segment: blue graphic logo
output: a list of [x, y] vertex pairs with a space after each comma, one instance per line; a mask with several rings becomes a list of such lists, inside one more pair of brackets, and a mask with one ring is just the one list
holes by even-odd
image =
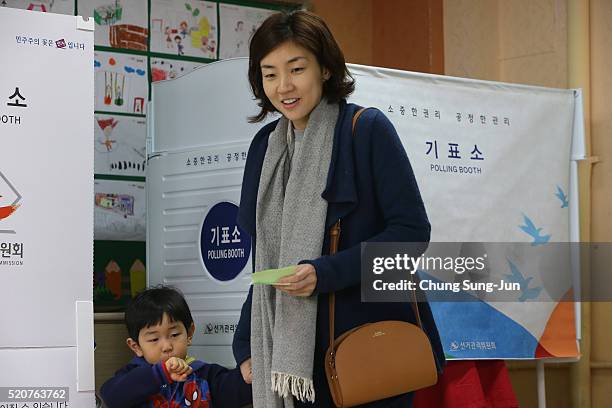
[[520, 229], [530, 236], [533, 240], [531, 245], [534, 246], [547, 244], [551, 238], [551, 234], [544, 235], [540, 232], [544, 229], [542, 228], [538, 228], [533, 222], [530, 218], [523, 214], [524, 221], [524, 225], [519, 226]]
[[511, 282], [520, 284], [521, 290], [521, 294], [519, 298], [519, 302], [524, 302], [527, 300], [536, 299], [540, 294], [542, 287], [540, 286], [530, 288], [530, 283], [533, 277], [525, 277], [517, 267], [508, 259], [507, 260], [512, 274], [504, 274]]
[[561, 208], [567, 208], [569, 203], [566, 194], [560, 186], [557, 186], [557, 191], [555, 195], [561, 202]]
[[251, 245], [251, 238], [248, 233], [243, 230], [238, 226], [236, 221], [238, 210], [237, 206], [228, 202], [220, 202], [212, 207], [207, 214], [203, 223], [200, 235], [200, 242], [201, 256], [205, 267], [214, 279], [221, 281], [229, 281], [235, 279], [245, 267], [250, 257]]

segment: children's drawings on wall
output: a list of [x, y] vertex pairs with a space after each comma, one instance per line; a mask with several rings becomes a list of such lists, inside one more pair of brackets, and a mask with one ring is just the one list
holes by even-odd
[[148, 29], [148, 7], [147, 0], [79, 0], [78, 7], [78, 12], [80, 15], [94, 18], [95, 26], [95, 45], [144, 51], [147, 51]]
[[249, 41], [252, 35], [265, 19], [277, 11], [227, 4], [220, 4], [220, 28], [221, 34], [220, 55], [220, 59], [248, 56]]
[[163, 80], [176, 79], [204, 65], [204, 63], [200, 63], [187, 61], [182, 61], [171, 59], [151, 58], [151, 74], [152, 82], [155, 82]]
[[151, 52], [215, 59], [217, 58], [218, 33], [217, 22], [217, 4], [212, 2], [189, 0], [178, 1], [166, 0], [151, 0]]
[[74, 7], [75, 3], [74, 0], [0, 0], [0, 7], [7, 7], [42, 12], [48, 12], [57, 14], [74, 15]]
[[113, 241], [94, 241], [94, 286], [93, 290], [94, 306], [96, 312], [102, 312], [121, 311], [135, 294], [143, 290], [146, 285], [146, 266], [144, 262], [146, 258], [145, 242]]
[[147, 57], [97, 51], [94, 55], [95, 89], [95, 110], [100, 111], [118, 112], [138, 114], [145, 114], [145, 103], [148, 99]]
[[[220, 29], [220, 42], [217, 24], [217, 3], [198, 0], [151, 0], [151, 16], [148, 15], [148, 0], [78, 0], [78, 14], [85, 17], [93, 17], [95, 24], [95, 45], [143, 51], [147, 51], [147, 44], [149, 35], [147, 18], [151, 20], [151, 52], [216, 59], [219, 46], [219, 59], [248, 56], [248, 44], [251, 35], [267, 17], [275, 12], [275, 10], [219, 3]], [[61, 14], [75, 15], [75, 0], [0, 0], [0, 6]]]
[[96, 114], [95, 118], [94, 131], [94, 164], [95, 174], [135, 176], [145, 177], [146, 155], [145, 149], [146, 129], [146, 119], [140, 118]]
[[133, 182], [102, 180], [97, 179], [94, 183], [94, 240], [103, 240], [146, 241], [145, 207], [145, 182]]
[[[117, 306], [121, 301], [135, 297], [140, 292], [144, 290], [146, 286], [146, 268], [144, 264], [140, 259], [136, 258], [131, 265], [129, 271], [122, 270], [120, 266], [114, 259], [110, 259], [102, 271], [94, 271], [94, 301], [103, 306], [108, 307], [109, 301], [115, 301], [114, 305]], [[127, 296], [125, 285], [126, 277], [129, 277], [129, 296]]]

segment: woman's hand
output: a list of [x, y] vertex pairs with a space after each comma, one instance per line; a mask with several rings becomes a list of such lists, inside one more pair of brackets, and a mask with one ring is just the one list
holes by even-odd
[[274, 286], [278, 290], [280, 290], [290, 295], [295, 296], [307, 297], [312, 295], [317, 283], [317, 277], [315, 268], [310, 264], [302, 264], [297, 266], [296, 266], [294, 274], [279, 279]]
[[240, 365], [240, 370], [244, 380], [246, 384], [252, 384], [252, 367], [251, 358], [250, 358], [246, 360]]

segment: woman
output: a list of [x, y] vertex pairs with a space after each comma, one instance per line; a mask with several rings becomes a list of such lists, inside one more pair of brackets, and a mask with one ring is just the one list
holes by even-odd
[[[288, 14], [280, 13], [270, 16], [253, 36], [250, 45], [249, 82], [262, 110], [251, 121], [262, 121], [270, 112], [279, 112], [283, 117], [261, 128], [252, 142], [245, 169], [238, 222], [253, 237], [254, 269], [261, 270], [298, 264], [293, 275], [283, 278], [273, 287], [258, 285], [251, 290], [243, 307], [233, 346], [235, 357], [247, 382], [253, 381], [254, 407], [333, 406], [324, 371], [324, 354], [329, 343], [328, 294], [335, 291], [335, 336], [364, 323], [385, 320], [415, 321], [410, 305], [398, 303], [362, 303], [360, 297], [360, 243], [364, 241], [400, 242], [429, 242], [430, 226], [408, 158], [392, 125], [379, 110], [368, 109], [360, 116], [353, 136], [352, 120], [359, 107], [344, 101], [354, 90], [354, 83], [347, 70], [343, 54], [326, 25], [318, 16], [303, 10]], [[444, 359], [429, 307], [422, 305], [421, 314], [441, 367]], [[342, 228], [338, 254], [329, 256], [329, 229], [340, 219]], [[373, 407], [411, 406], [411, 393], [367, 405]]]

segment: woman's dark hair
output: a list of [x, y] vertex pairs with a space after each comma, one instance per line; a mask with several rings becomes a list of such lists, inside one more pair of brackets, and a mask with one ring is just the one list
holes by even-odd
[[248, 74], [251, 88], [261, 110], [258, 114], [248, 118], [251, 123], [263, 121], [268, 113], [277, 111], [267, 97], [264, 91], [260, 64], [262, 59], [277, 47], [287, 41], [292, 41], [315, 55], [320, 66], [330, 71], [330, 78], [324, 82], [322, 97], [326, 98], [330, 103], [336, 103], [350, 95], [354, 90], [354, 81], [347, 68], [344, 56], [327, 25], [320, 17], [308, 11], [299, 10], [297, 11], [276, 13], [267, 18], [252, 36], [250, 43], [249, 69]]
[[126, 309], [125, 316], [125, 321], [129, 335], [134, 341], [138, 342], [139, 333], [141, 329], [162, 323], [164, 313], [168, 315], [171, 321], [182, 322], [188, 332], [193, 322], [193, 319], [189, 308], [183, 296], [174, 288], [163, 286], [158, 286], [141, 291], [130, 303]]

